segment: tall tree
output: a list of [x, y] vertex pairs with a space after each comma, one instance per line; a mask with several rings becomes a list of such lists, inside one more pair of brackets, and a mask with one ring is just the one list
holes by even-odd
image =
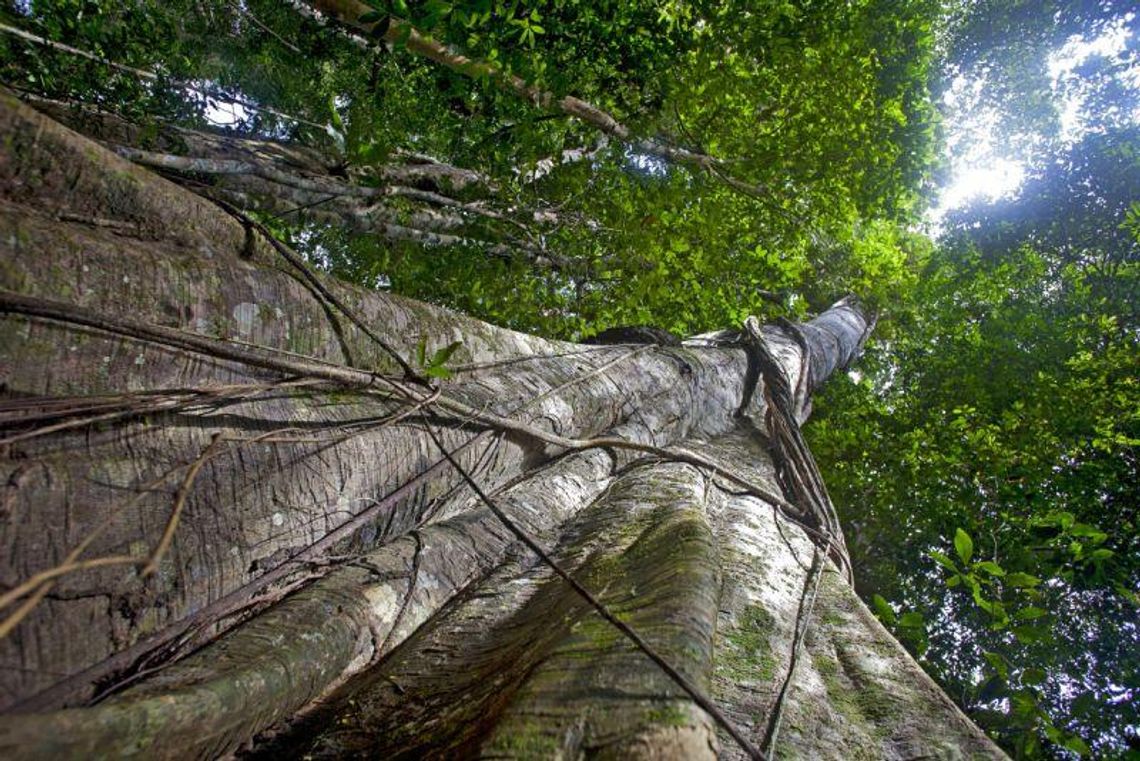
[[803, 324], [709, 334], [680, 345], [574, 346], [506, 331], [430, 306], [317, 277], [261, 226], [209, 204], [4, 96], [2, 188], [5, 497], [5, 702], [0, 741], [6, 757], [221, 756], [255, 740], [250, 753], [337, 756], [361, 752], [410, 755], [464, 749], [511, 757], [587, 752], [640, 757], [709, 757], [720, 743], [727, 757], [793, 751], [809, 755], [1000, 754], [877, 623], [848, 586], [851, 571], [829, 500], [799, 432], [814, 390], [856, 356], [870, 327], [861, 308], [847, 300]]

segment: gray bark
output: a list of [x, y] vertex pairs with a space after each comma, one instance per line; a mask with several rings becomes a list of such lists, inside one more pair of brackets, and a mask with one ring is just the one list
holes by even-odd
[[[706, 695], [757, 746], [767, 733], [793, 653], [798, 654], [773, 755], [835, 758], [996, 757], [1001, 755], [874, 620], [830, 560], [811, 573], [822, 523], [784, 492], [769, 453], [771, 393], [752, 393], [747, 348], [705, 340], [685, 346], [579, 346], [506, 331], [435, 307], [330, 281], [324, 285], [406, 357], [462, 340], [438, 400], [410, 410], [393, 358], [304, 284], [276, 253], [221, 210], [0, 94], [0, 440], [0, 580], [7, 589], [68, 562], [127, 558], [47, 578], [0, 611], [4, 620], [25, 604], [29, 612], [0, 643], [0, 755], [6, 758], [219, 757], [243, 747], [256, 755], [290, 756], [741, 757], [741, 749], [659, 669], [534, 556], [468, 487], [426, 434], [429, 426], [504, 513]], [[850, 302], [796, 329], [766, 328], [763, 343], [801, 399], [858, 351], [867, 320]], [[141, 573], [170, 527], [181, 496], [185, 497], [170, 546], [151, 575]], [[816, 602], [804, 626], [801, 598], [814, 585]]]

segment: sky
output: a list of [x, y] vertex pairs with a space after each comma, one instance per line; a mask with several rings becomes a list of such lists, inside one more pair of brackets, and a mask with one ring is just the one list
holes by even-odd
[[[928, 212], [927, 221], [933, 232], [937, 233], [946, 214], [977, 199], [995, 200], [1015, 195], [1025, 179], [1029, 163], [1038, 156], [1034, 144], [1023, 137], [999, 134], [994, 126], [998, 116], [993, 109], [978, 106], [979, 96], [986, 86], [985, 76], [971, 78], [960, 75], [954, 79], [943, 97], [947, 131], [947, 149], [951, 162], [948, 182], [938, 192], [937, 201]], [[1058, 108], [1061, 144], [1073, 143], [1087, 132], [1088, 109], [1079, 68], [1094, 56], [1108, 57], [1125, 64], [1120, 78], [1133, 96], [1132, 103], [1122, 104], [1122, 118], [1140, 124], [1140, 66], [1134, 53], [1137, 44], [1136, 13], [1127, 12], [1106, 26], [1103, 32], [1095, 38], [1074, 37], [1050, 54], [1045, 62]]]
[[248, 119], [252, 115], [246, 107], [238, 103], [208, 99], [204, 114], [205, 119], [211, 124], [222, 127], [234, 127]]

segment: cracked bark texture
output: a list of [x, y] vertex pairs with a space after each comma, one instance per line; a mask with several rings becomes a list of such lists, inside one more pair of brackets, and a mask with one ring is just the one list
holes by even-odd
[[[439, 455], [417, 415], [383, 427], [368, 424], [402, 408], [385, 395], [312, 383], [16, 440], [0, 449], [0, 582], [6, 589], [57, 564], [99, 528], [83, 557], [145, 555], [163, 533], [182, 474], [221, 433], [225, 444], [203, 465], [159, 572], [144, 580], [129, 564], [63, 575], [0, 646], [0, 754], [7, 758], [212, 758], [234, 753], [279, 757], [430, 756], [656, 758], [740, 757], [740, 749], [660, 671], [514, 538]], [[813, 550], [807, 534], [772, 505], [693, 465], [611, 448], [567, 452], [445, 415], [438, 434], [502, 509], [759, 743], [788, 663], [797, 605]], [[395, 364], [348, 321], [329, 311], [276, 254], [221, 210], [0, 93], [0, 288], [208, 335], [391, 373]], [[443, 309], [330, 281], [326, 284], [406, 356], [463, 340], [444, 391], [467, 404], [568, 437], [616, 436], [647, 445], [684, 447], [779, 493], [765, 435], [761, 393], [737, 416], [750, 376], [745, 351], [700, 340], [681, 347], [579, 346], [501, 330]], [[784, 715], [778, 757], [998, 757], [1001, 753], [953, 705], [878, 624], [829, 564]], [[55, 322], [0, 315], [0, 402], [274, 382], [268, 371]], [[764, 334], [793, 387], [811, 389], [855, 355], [866, 318], [846, 303], [793, 333], [773, 328]], [[0, 439], [24, 430], [9, 414]]]

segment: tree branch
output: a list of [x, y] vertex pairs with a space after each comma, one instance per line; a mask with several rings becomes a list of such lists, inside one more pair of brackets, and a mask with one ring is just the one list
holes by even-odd
[[[97, 62], [116, 70], [144, 80], [170, 84], [186, 92], [208, 95], [201, 84], [172, 78], [154, 71], [125, 65], [87, 51], [39, 36], [6, 24], [0, 23], [0, 32], [59, 51]], [[328, 125], [321, 124], [274, 109], [237, 96], [211, 94], [211, 96], [240, 105], [251, 110], [265, 112], [284, 119], [316, 128], [323, 132], [328, 130]]]
[[291, 51], [297, 54], [302, 54], [301, 49], [294, 45], [257, 18], [251, 11], [240, 3], [231, 0], [230, 5], [236, 13], [246, 18], [255, 26], [269, 35]]
[[[484, 78], [540, 108], [557, 109], [628, 145], [636, 152], [653, 156], [703, 172], [713, 172], [731, 187], [751, 195], [763, 194], [765, 189], [730, 177], [723, 171], [724, 161], [708, 155], [653, 139], [636, 137], [629, 127], [603, 109], [573, 96], [557, 97], [554, 93], [540, 88], [513, 74], [508, 74], [496, 65], [472, 59], [423, 34], [403, 20], [389, 17], [382, 39], [393, 45], [401, 45], [411, 52], [433, 61], [453, 71], [472, 78]], [[379, 22], [361, 22], [360, 18], [376, 10], [358, 0], [290, 0], [292, 5], [306, 15], [319, 21], [328, 18], [371, 37]]]

